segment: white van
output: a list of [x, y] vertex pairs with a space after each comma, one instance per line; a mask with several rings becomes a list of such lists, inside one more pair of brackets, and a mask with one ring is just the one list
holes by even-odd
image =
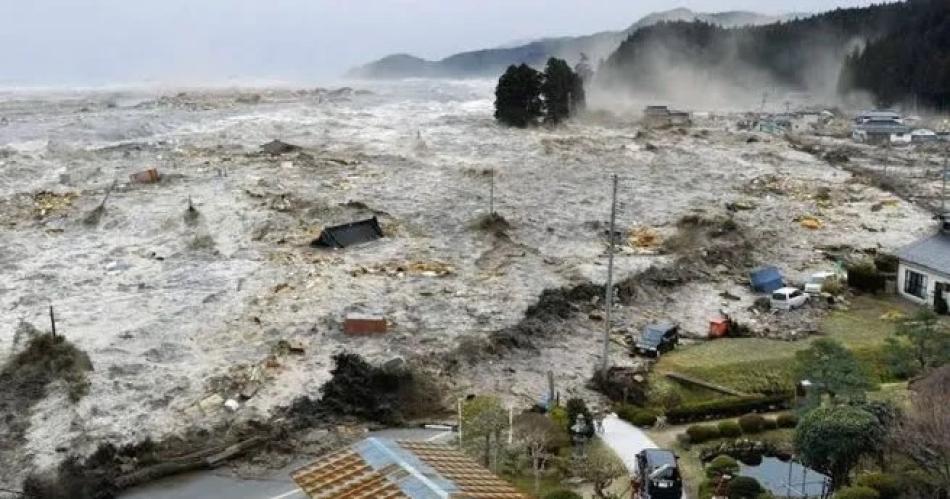
[[772, 310], [790, 310], [804, 306], [809, 296], [797, 288], [788, 287], [784, 287], [773, 291], [770, 300]]

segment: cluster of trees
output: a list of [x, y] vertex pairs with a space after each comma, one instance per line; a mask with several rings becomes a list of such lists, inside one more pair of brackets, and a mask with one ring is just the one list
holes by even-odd
[[[869, 487], [874, 497], [921, 497], [950, 492], [950, 410], [950, 367], [947, 363], [950, 344], [946, 329], [937, 324], [930, 311], [923, 311], [899, 324], [895, 345], [900, 349], [901, 362], [913, 362], [926, 377], [912, 385], [910, 405], [902, 409], [890, 403], [869, 401], [866, 393], [875, 386], [863, 366], [848, 349], [831, 339], [820, 339], [796, 355], [796, 376], [812, 381], [818, 395], [805, 409], [794, 435], [794, 445], [802, 463], [829, 475], [840, 497], [860, 497]], [[862, 463], [876, 463], [887, 482], [900, 482], [902, 493], [893, 496], [876, 489], [878, 480], [852, 487], [853, 470]]]
[[[574, 476], [578, 476], [593, 485], [595, 496], [602, 499], [608, 497], [606, 489], [612, 481], [625, 473], [625, 469], [609, 449], [590, 439], [594, 432], [593, 417], [582, 399], [570, 399], [564, 407], [556, 407], [546, 412], [539, 409], [522, 412], [509, 420], [509, 413], [498, 398], [490, 396], [478, 396], [464, 402], [462, 406], [462, 448], [493, 471], [511, 475], [529, 473], [534, 477], [536, 494], [539, 489], [541, 475], [554, 470], [569, 469]], [[581, 437], [588, 442], [583, 450], [581, 459], [571, 458], [572, 439]]]
[[[950, 105], [950, 5], [944, 0], [913, 0], [908, 2], [884, 3], [863, 8], [839, 9], [807, 18], [782, 23], [729, 29], [701, 22], [680, 22], [662, 23], [633, 32], [606, 61], [600, 76], [605, 82], [661, 94], [680, 73], [665, 71], [685, 68], [739, 88], [759, 88], [767, 83], [807, 89], [837, 84], [841, 93], [857, 90], [870, 91], [884, 105], [917, 98], [921, 104], [942, 107]], [[856, 39], [869, 42], [863, 50], [849, 55]]]
[[544, 73], [539, 72], [526, 64], [510, 66], [500, 78], [496, 87], [495, 118], [504, 124], [522, 128], [538, 124], [543, 120], [544, 123], [557, 124], [568, 118], [584, 108], [586, 100], [583, 78], [562, 59], [552, 58], [548, 60]]
[[904, 21], [888, 34], [868, 42], [864, 49], [851, 54], [846, 60], [841, 82], [843, 89], [863, 89], [871, 92], [883, 107], [902, 102], [916, 102], [946, 110], [950, 104], [950, 4], [944, 0], [915, 0], [909, 4]]

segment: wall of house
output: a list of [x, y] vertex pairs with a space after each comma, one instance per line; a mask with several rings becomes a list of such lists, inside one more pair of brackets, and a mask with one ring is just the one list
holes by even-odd
[[[914, 265], [904, 262], [900, 262], [897, 278], [898, 279], [897, 286], [898, 293], [905, 298], [915, 303], [929, 306], [933, 308], [935, 287], [937, 282], [941, 282], [950, 284], [950, 275], [942, 274]], [[925, 296], [922, 298], [906, 293], [905, 288], [906, 270], [910, 270], [925, 275], [927, 279]], [[950, 298], [946, 292], [944, 298]]]

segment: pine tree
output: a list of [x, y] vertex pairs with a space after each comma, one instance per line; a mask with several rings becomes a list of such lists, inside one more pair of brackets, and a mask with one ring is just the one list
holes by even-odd
[[563, 59], [549, 58], [544, 75], [544, 82], [541, 89], [545, 107], [545, 123], [557, 124], [571, 116], [572, 108], [572, 96], [575, 92], [578, 77]]
[[522, 128], [537, 124], [538, 120], [542, 115], [542, 109], [541, 92], [543, 80], [543, 75], [525, 64], [518, 66], [511, 65], [500, 78], [496, 89], [495, 112], [494, 116], [499, 121], [508, 125]]

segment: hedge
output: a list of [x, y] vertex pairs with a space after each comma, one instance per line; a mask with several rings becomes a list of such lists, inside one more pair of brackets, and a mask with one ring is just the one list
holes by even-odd
[[718, 419], [739, 416], [751, 412], [769, 410], [777, 407], [784, 409], [788, 409], [793, 398], [792, 393], [772, 395], [755, 395], [740, 397], [734, 397], [691, 404], [685, 404], [669, 409], [666, 413], [667, 420], [672, 424], [680, 424], [712, 419]]
[[855, 480], [856, 485], [870, 488], [876, 490], [882, 498], [899, 497], [904, 488], [899, 477], [892, 474], [878, 472], [861, 475]]
[[618, 417], [630, 423], [635, 426], [642, 427], [651, 427], [657, 422], [657, 415], [654, 411], [629, 405], [621, 405], [616, 411]]
[[847, 267], [848, 275], [848, 286], [862, 291], [874, 293], [883, 292], [886, 286], [886, 276], [877, 270], [873, 262], [868, 261], [866, 262], [858, 262]]
[[740, 426], [737, 422], [733, 421], [723, 421], [718, 423], [719, 434], [723, 437], [730, 438], [734, 438], [738, 437], [742, 435], [742, 430]]
[[714, 425], [692, 425], [687, 428], [686, 433], [690, 437], [690, 442], [696, 444], [705, 442], [720, 437], [718, 427]]
[[747, 414], [742, 416], [738, 419], [738, 423], [744, 434], [753, 434], [760, 433], [764, 428], [765, 423], [764, 422], [765, 418], [758, 414]]
[[772, 418], [764, 418], [762, 427], [765, 431], [778, 429], [779, 427], [776, 419]]
[[715, 458], [706, 466], [705, 473], [708, 478], [713, 478], [725, 475], [733, 476], [740, 471], [740, 467], [737, 461], [732, 457], [725, 455], [720, 455]]
[[878, 499], [882, 496], [874, 489], [863, 486], [852, 486], [850, 487], [845, 487], [838, 490], [833, 497], [835, 499]]
[[584, 499], [581, 495], [569, 490], [557, 490], [549, 493], [543, 496], [543, 499]]
[[794, 414], [789, 413], [785, 413], [777, 416], [776, 421], [779, 428], [795, 428], [798, 423], [798, 417]]
[[761, 485], [755, 478], [744, 476], [737, 476], [730, 480], [727, 485], [727, 494], [730, 499], [755, 499], [763, 490]]

